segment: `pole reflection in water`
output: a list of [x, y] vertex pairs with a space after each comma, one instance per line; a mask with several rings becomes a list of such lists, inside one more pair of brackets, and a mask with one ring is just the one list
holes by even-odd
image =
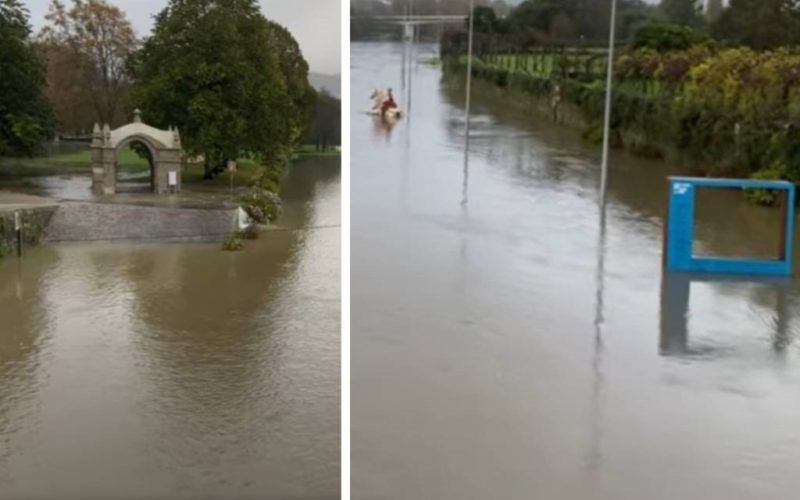
[[592, 392], [592, 402], [590, 416], [590, 448], [586, 466], [589, 471], [595, 471], [600, 467], [602, 460], [601, 444], [602, 436], [602, 401], [603, 375], [602, 369], [603, 353], [604, 295], [606, 246], [607, 234], [606, 214], [607, 208], [605, 202], [601, 199], [599, 215], [599, 225], [597, 251], [596, 282], [594, 329], [592, 368], [593, 377]]

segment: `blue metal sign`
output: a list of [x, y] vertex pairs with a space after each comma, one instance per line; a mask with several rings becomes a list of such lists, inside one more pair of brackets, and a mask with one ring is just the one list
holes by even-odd
[[[666, 224], [664, 265], [668, 271], [732, 274], [787, 276], [792, 274], [792, 264], [795, 209], [795, 187], [792, 182], [782, 181], [696, 178], [686, 177], [669, 177], [669, 199], [668, 218]], [[698, 188], [727, 189], [762, 189], [782, 191], [786, 193], [783, 209], [785, 218], [782, 249], [779, 256], [775, 260], [728, 257], [698, 257], [693, 254], [696, 192]]]

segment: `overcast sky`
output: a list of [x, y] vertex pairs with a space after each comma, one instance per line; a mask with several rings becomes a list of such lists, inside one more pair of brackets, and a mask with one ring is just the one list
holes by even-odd
[[[288, 28], [298, 41], [311, 70], [319, 73], [336, 74], [340, 73], [341, 5], [339, 0], [259, 0], [264, 16]], [[106, 0], [124, 10], [140, 37], [148, 35], [152, 26], [152, 17], [167, 4], [167, 0]], [[51, 0], [25, 0], [31, 15], [31, 22], [35, 30], [42, 27]], [[70, 0], [64, 2], [70, 4]]]

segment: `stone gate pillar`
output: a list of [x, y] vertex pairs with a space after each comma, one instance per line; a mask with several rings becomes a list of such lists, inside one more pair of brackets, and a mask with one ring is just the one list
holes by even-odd
[[100, 194], [115, 194], [116, 174], [116, 149], [110, 144], [111, 138], [109, 126], [106, 124], [101, 131], [99, 124], [94, 125], [91, 147], [92, 171], [92, 188], [95, 193]]
[[155, 165], [154, 182], [154, 190], [155, 194], [174, 193], [180, 192], [181, 188], [181, 177], [182, 155], [179, 131], [170, 127], [169, 131], [172, 135], [170, 146], [169, 148], [160, 149], [158, 153], [158, 160]]

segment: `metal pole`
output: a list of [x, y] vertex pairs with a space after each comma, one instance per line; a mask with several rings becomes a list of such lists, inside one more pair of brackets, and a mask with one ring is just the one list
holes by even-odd
[[19, 211], [14, 211], [14, 219], [15, 229], [17, 241], [17, 253], [18, 257], [22, 257], [23, 243], [22, 226], [21, 215]]
[[466, 86], [465, 123], [465, 139], [466, 149], [468, 149], [469, 143], [470, 119], [471, 89], [472, 56], [473, 46], [473, 8], [474, 0], [470, 0], [469, 9], [468, 51], [467, 72]]
[[612, 87], [613, 83], [613, 68], [615, 45], [616, 15], [617, 0], [611, 0], [611, 14], [609, 40], [609, 44], [607, 72], [605, 114], [604, 121], [604, 132], [601, 173], [600, 202], [603, 207], [605, 206], [610, 148], [610, 132], [613, 91]]

